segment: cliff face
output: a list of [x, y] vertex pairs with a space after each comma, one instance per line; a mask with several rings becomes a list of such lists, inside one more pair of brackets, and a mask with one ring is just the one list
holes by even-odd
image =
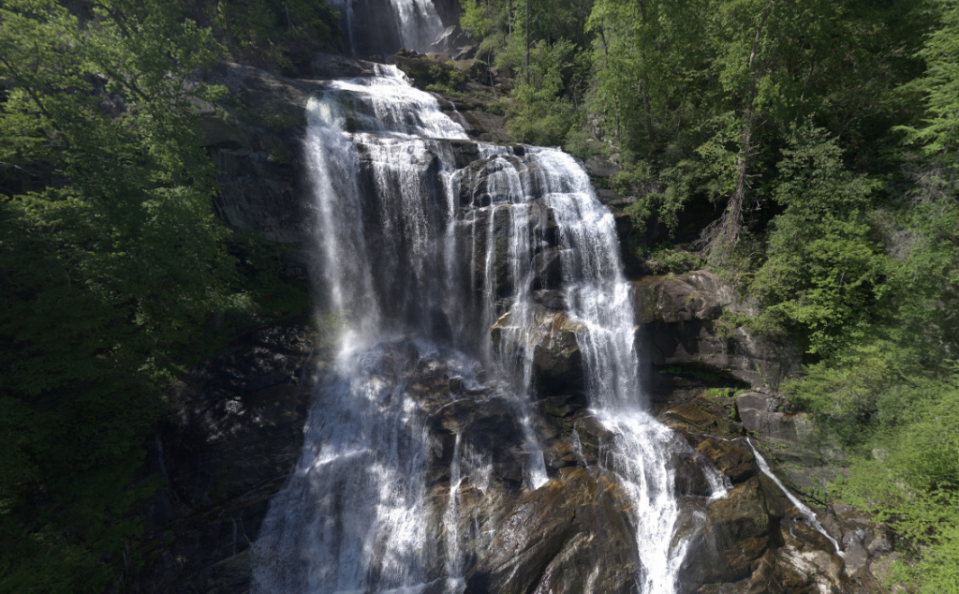
[[[802, 416], [791, 413], [775, 387], [798, 369], [799, 353], [795, 346], [754, 336], [742, 328], [725, 329], [716, 324], [724, 310], [748, 314], [751, 307], [707, 270], [675, 276], [635, 276], [636, 348], [646, 363], [647, 390], [661, 421], [676, 430], [674, 464], [683, 505], [681, 534], [691, 536], [679, 590], [684, 593], [879, 591], [869, 567], [890, 549], [885, 534], [849, 509], [810, 503], [847, 556], [843, 560], [825, 535], [811, 528], [785, 492], [762, 470], [746, 436], [770, 459], [787, 460], [799, 469], [779, 476], [794, 490], [812, 492], [834, 473], [842, 454]], [[487, 394], [471, 394], [438, 364], [418, 367], [410, 379], [430, 416], [430, 498], [437, 502], [448, 500], [456, 435], [468, 435], [472, 444], [498, 461], [482, 495], [468, 485], [460, 496], [464, 506], [486, 505], [482, 530], [460, 525], [458, 546], [467, 552], [465, 574], [469, 592], [583, 592], [588, 586], [604, 592], [635, 592], [634, 571], [642, 565], [629, 526], [628, 501], [596, 462], [610, 443], [586, 406], [582, 356], [575, 341], [576, 322], [565, 317], [557, 288], [555, 221], [544, 207], [537, 222], [547, 242], [537, 256], [535, 332], [533, 379], [538, 388], [532, 423], [544, 450], [550, 482], [533, 492], [523, 490], [523, 445], [510, 403]], [[326, 364], [307, 319], [260, 329], [184, 376], [167, 394], [173, 415], [152, 446], [151, 470], [165, 486], [150, 504], [147, 540], [154, 553], [138, 582], [141, 592], [247, 592], [250, 586], [250, 551], [271, 498], [283, 485], [299, 454], [312, 398]], [[315, 58], [310, 79], [288, 79], [241, 65], [223, 64], [211, 76], [230, 90], [230, 103], [203, 111], [206, 146], [222, 171], [217, 211], [228, 225], [296, 246], [288, 263], [288, 274], [302, 276], [310, 267], [312, 201], [301, 148], [305, 134], [304, 106], [311, 94], [323, 91], [323, 79], [374, 73], [374, 64], [321, 54]], [[501, 118], [482, 110], [483, 100], [440, 101], [475, 140], [507, 139]], [[480, 162], [482, 153], [474, 141], [449, 141], [458, 168]], [[728, 497], [710, 502], [705, 465], [713, 465], [730, 485]], [[512, 339], [511, 318], [504, 314], [489, 331], [496, 345]], [[469, 208], [485, 180], [472, 179], [473, 194], [461, 200], [463, 220], [485, 216]], [[418, 56], [405, 54], [393, 61], [413, 71]], [[442, 521], [431, 523], [435, 542], [446, 543]], [[630, 234], [629, 218], [618, 217], [620, 234]], [[396, 355], [418, 362], [412, 346]], [[497, 221], [479, 221], [497, 237]]]

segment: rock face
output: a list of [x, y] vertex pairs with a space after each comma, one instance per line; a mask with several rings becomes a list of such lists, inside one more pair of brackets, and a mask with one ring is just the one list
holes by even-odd
[[532, 370], [534, 379], [544, 391], [552, 393], [558, 391], [579, 390], [584, 387], [583, 365], [582, 354], [576, 339], [576, 334], [584, 330], [582, 324], [573, 320], [561, 311], [552, 311], [539, 305], [534, 311], [532, 325], [525, 327], [518, 327], [513, 323], [514, 314], [506, 313], [496, 323], [491, 330], [494, 346], [502, 352], [514, 352], [523, 349], [532, 351]]
[[[230, 96], [219, 106], [200, 106], [201, 140], [217, 167], [220, 192], [214, 199], [214, 208], [219, 217], [233, 228], [285, 244], [306, 245], [310, 239], [309, 192], [303, 172], [302, 151], [306, 123], [304, 107], [311, 94], [323, 89], [319, 83], [287, 78], [245, 65], [221, 62], [207, 77], [207, 83], [225, 86]], [[303, 271], [306, 267], [305, 256], [294, 258], [293, 266]]]
[[491, 553], [467, 575], [470, 592], [477, 594], [490, 592], [577, 593], [586, 591], [590, 587], [598, 591], [624, 594], [634, 590], [633, 575], [639, 564], [635, 556], [632, 530], [624, 513], [629, 501], [606, 476], [595, 478], [581, 468], [562, 470], [557, 478], [521, 499], [515, 506], [492, 542]]
[[697, 271], [677, 276], [652, 276], [634, 283], [637, 320], [644, 327], [646, 352], [655, 366], [681, 366], [709, 371], [754, 386], [777, 385], [788, 376], [798, 373], [801, 353], [795, 345], [755, 336], [742, 327], [724, 328], [718, 321], [724, 310], [740, 313], [752, 313], [750, 306], [739, 301], [732, 289], [719, 281], [715, 274], [707, 271]]
[[[829, 592], [882, 592], [874, 573], [892, 549], [886, 529], [857, 514], [851, 506], [806, 502], [816, 513], [827, 534], [837, 541], [845, 556], [837, 556], [833, 543], [821, 532], [810, 526], [778, 485], [760, 469], [744, 436], [746, 430], [767, 461], [778, 459], [789, 463], [775, 471], [780, 481], [795, 494], [802, 494], [814, 484], [802, 484], [793, 477], [826, 470], [815, 466], [822, 459], [810, 454], [820, 451], [815, 444], [789, 442], [774, 424], [755, 424], [757, 416], [782, 414], [783, 396], [767, 388], [735, 396], [699, 397], [671, 408], [660, 414], [660, 420], [680, 433], [695, 450], [707, 458], [733, 485], [727, 497], [707, 504], [699, 514], [688, 512], [682, 529], [692, 536], [681, 574], [680, 591], [702, 594], [742, 592], [824, 593]], [[830, 481], [836, 477], [836, 468], [831, 468]]]
[[173, 416], [151, 445], [150, 468], [163, 487], [149, 502], [146, 548], [151, 551], [146, 568], [137, 578], [138, 592], [181, 592], [240, 593], [248, 591], [250, 575], [249, 546], [256, 536], [270, 499], [281, 488], [300, 453], [306, 417], [317, 372], [315, 360], [309, 360], [314, 338], [305, 321], [262, 328], [230, 345], [227, 350], [187, 373], [165, 394]]

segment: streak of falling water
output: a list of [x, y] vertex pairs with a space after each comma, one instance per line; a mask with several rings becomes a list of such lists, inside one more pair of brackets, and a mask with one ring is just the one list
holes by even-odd
[[762, 472], [774, 482], [801, 514], [808, 525], [820, 533], [833, 544], [836, 553], [844, 559], [845, 555], [837, 541], [827, 533], [812, 510], [804, 504], [784, 486], [777, 476], [772, 472], [767, 462], [747, 437], [746, 440], [750, 447]]
[[446, 553], [446, 564], [447, 576], [451, 578], [459, 578], [462, 574], [461, 554], [459, 547], [459, 532], [458, 528], [459, 514], [459, 494], [461, 483], [461, 456], [460, 452], [462, 434], [457, 433], [455, 437], [454, 448], [450, 471], [449, 492], [449, 501], [444, 517], [444, 521]]

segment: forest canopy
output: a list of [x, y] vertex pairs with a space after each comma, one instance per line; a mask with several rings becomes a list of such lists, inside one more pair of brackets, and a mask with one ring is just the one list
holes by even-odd
[[[268, 299], [283, 282], [265, 243], [230, 230], [214, 216], [211, 199], [217, 190], [214, 166], [199, 141], [195, 106], [215, 103], [224, 90], [201, 82], [203, 71], [229, 55], [287, 69], [300, 52], [331, 47], [338, 33], [338, 17], [324, 2], [288, 2], [292, 27], [266, 2], [179, 2], [172, 0], [4, 0], [0, 5], [0, 436], [0, 592], [102, 592], [109, 585], [119, 588], [136, 563], [130, 552], [142, 528], [131, 507], [154, 487], [134, 478], [144, 459], [146, 440], [164, 411], [158, 393], [185, 367], [221, 344], [246, 318], [285, 314], [291, 303], [306, 303], [302, 288], [283, 286], [286, 303], [271, 304]], [[264, 48], [266, 34], [286, 43]]]

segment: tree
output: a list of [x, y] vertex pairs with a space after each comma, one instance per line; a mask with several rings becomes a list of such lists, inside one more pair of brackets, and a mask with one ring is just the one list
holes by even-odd
[[182, 5], [172, 0], [106, 0], [80, 4], [76, 13], [52, 0], [5, 0], [0, 8], [0, 77], [7, 85], [0, 109], [0, 426], [4, 441], [0, 465], [0, 590], [26, 592], [101, 592], [124, 566], [124, 548], [135, 539], [138, 524], [125, 515], [143, 492], [131, 486], [134, 471], [143, 460], [143, 441], [162, 409], [156, 394], [191, 352], [198, 352], [208, 319], [229, 306], [235, 265], [225, 248], [226, 230], [212, 214], [213, 166], [198, 142], [193, 106], [216, 97], [218, 92], [199, 83], [196, 76], [222, 52], [209, 33], [183, 17]]

